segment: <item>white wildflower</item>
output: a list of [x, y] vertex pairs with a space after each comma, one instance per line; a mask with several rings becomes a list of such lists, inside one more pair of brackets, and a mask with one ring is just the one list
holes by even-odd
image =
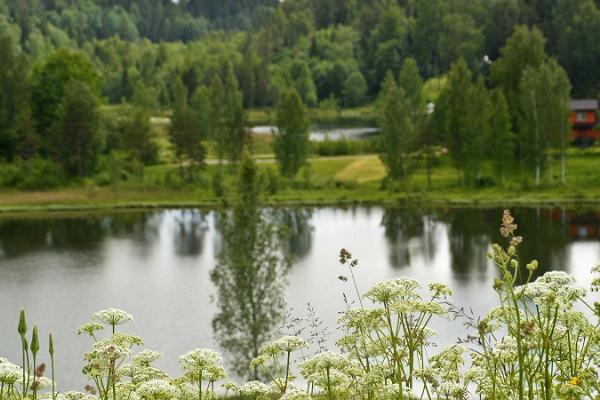
[[142, 399], [172, 399], [176, 397], [178, 392], [177, 388], [170, 384], [168, 381], [160, 379], [155, 379], [144, 383], [140, 385], [136, 392]]
[[115, 326], [120, 325], [133, 320], [132, 315], [122, 310], [114, 308], [110, 308], [105, 310], [100, 311], [94, 314], [94, 318], [108, 325]]

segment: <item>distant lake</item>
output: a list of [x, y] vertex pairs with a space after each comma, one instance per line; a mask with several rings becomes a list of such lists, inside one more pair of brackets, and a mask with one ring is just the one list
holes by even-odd
[[[89, 349], [90, 339], [76, 336], [75, 330], [96, 311], [110, 307], [122, 308], [133, 314], [136, 320], [122, 328], [145, 339], [146, 347], [162, 352], [165, 356], [156, 364], [174, 374], [178, 373], [177, 357], [195, 347], [218, 348], [211, 322], [220, 309], [210, 300], [222, 290], [213, 283], [211, 272], [217, 264], [216, 255], [222, 247], [218, 212], [195, 209], [165, 210], [0, 217], [0, 355], [18, 363], [20, 356], [17, 322], [20, 306], [27, 309], [30, 325], [38, 324], [43, 335], [54, 333], [57, 350], [57, 379], [61, 389], [80, 389], [88, 382], [81, 373], [83, 352]], [[376, 282], [400, 276], [410, 276], [425, 284], [434, 281], [446, 282], [455, 292], [452, 303], [472, 309], [476, 316], [498, 304], [491, 285], [498, 272], [485, 257], [491, 243], [500, 239], [498, 229], [502, 209], [422, 209], [359, 207], [355, 208], [296, 208], [263, 210], [273, 221], [285, 225], [291, 234], [280, 247], [295, 258], [286, 275], [278, 277], [290, 315], [304, 316], [309, 302], [328, 330], [327, 341], [331, 347], [340, 333], [336, 328], [337, 313], [345, 308], [342, 292], [353, 298], [351, 287], [336, 278], [347, 272], [338, 262], [338, 251], [344, 247], [360, 259], [356, 273], [360, 289], [364, 291]], [[538, 258], [542, 272], [552, 269], [564, 270], [575, 276], [582, 286], [590, 282], [590, 270], [600, 259], [600, 210], [581, 211], [543, 208], [513, 209], [524, 242], [520, 252], [523, 262]], [[437, 324], [440, 344], [451, 343], [465, 333], [460, 321]], [[261, 300], [264, 307], [280, 307], [279, 299], [267, 296]], [[236, 358], [228, 349], [220, 349], [229, 361]], [[47, 351], [43, 340], [43, 360]]]
[[[321, 125], [310, 126], [309, 133], [309, 140], [317, 142], [326, 140], [335, 141], [344, 139], [351, 140], [364, 140], [380, 132], [380, 128], [369, 126], [343, 126]], [[263, 126], [255, 126], [250, 129], [251, 133], [257, 135], [271, 135], [272, 133], [277, 131], [277, 127], [265, 125]]]

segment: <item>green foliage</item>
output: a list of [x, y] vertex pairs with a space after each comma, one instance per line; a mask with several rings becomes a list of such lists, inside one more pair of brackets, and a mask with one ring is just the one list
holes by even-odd
[[531, 29], [523, 25], [515, 26], [513, 33], [500, 51], [502, 57], [492, 64], [490, 75], [491, 80], [494, 84], [503, 88], [505, 96], [509, 106], [513, 123], [517, 120], [519, 108], [519, 96], [521, 76], [528, 67], [536, 68], [546, 60], [547, 56], [544, 49], [546, 41], [541, 31], [535, 27]]
[[448, 148], [454, 165], [462, 171], [464, 180], [468, 183], [472, 183], [479, 177], [481, 161], [484, 155], [482, 151], [489, 131], [490, 106], [487, 91], [481, 79], [475, 83], [471, 82], [472, 74], [464, 60], [459, 60], [452, 68], [448, 76], [448, 82], [438, 101], [433, 117], [433, 124], [441, 133]]
[[512, 130], [508, 108], [505, 96], [499, 88], [491, 92], [491, 108], [493, 111], [491, 115], [489, 136], [488, 143], [488, 155], [492, 161], [495, 169], [500, 177], [502, 182], [505, 182], [507, 173], [510, 169], [513, 163], [515, 154], [515, 136]]
[[567, 133], [566, 127], [569, 114], [569, 99], [570, 85], [565, 72], [555, 60], [551, 59], [536, 68], [527, 68], [522, 74], [520, 86], [520, 140], [519, 140], [525, 165], [530, 171], [535, 169], [536, 186], [540, 186], [541, 174], [547, 163], [546, 152], [560, 138], [564, 152], [565, 137]]
[[82, 53], [61, 49], [49, 56], [43, 63], [36, 66], [33, 72], [32, 85], [33, 112], [35, 116], [38, 131], [45, 140], [51, 128], [60, 117], [62, 103], [68, 94], [68, 86], [74, 81], [80, 82], [88, 87], [89, 94], [96, 97], [100, 94], [101, 77], [89, 60]]
[[67, 177], [61, 165], [47, 159], [36, 157], [26, 161], [20, 160], [16, 160], [9, 164], [0, 164], [0, 187], [9, 188], [17, 188], [26, 190], [49, 189], [60, 187], [65, 185], [68, 181]]
[[0, 33], [0, 53], [2, 56], [0, 59], [0, 158], [12, 159], [17, 153], [20, 140], [18, 137], [18, 126], [22, 120], [21, 109], [29, 107], [29, 84], [27, 79], [28, 71], [28, 64], [23, 54], [18, 54], [15, 50], [14, 44], [10, 37]]
[[382, 93], [379, 100], [380, 104], [380, 117], [382, 154], [381, 158], [385, 165], [388, 171], [388, 176], [394, 180], [401, 180], [406, 178], [409, 174], [409, 154], [414, 143], [415, 130], [411, 119], [412, 115], [410, 99], [406, 94], [403, 88], [399, 87], [390, 71], [382, 85]]
[[290, 89], [282, 94], [277, 110], [277, 124], [278, 130], [275, 136], [274, 147], [276, 157], [279, 164], [282, 175], [291, 178], [295, 176], [301, 167], [305, 164], [309, 149], [308, 132], [309, 123], [304, 105], [300, 96], [294, 89]]
[[69, 175], [81, 177], [88, 176], [95, 171], [97, 159], [102, 145], [98, 121], [98, 107], [96, 95], [90, 87], [82, 81], [72, 80], [67, 83], [64, 89], [64, 93], [57, 116], [53, 123], [49, 142], [55, 159], [61, 163]]

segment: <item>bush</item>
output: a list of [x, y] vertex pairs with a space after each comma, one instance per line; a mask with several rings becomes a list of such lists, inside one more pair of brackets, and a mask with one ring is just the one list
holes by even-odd
[[100, 158], [99, 165], [99, 173], [95, 175], [93, 179], [95, 183], [101, 186], [106, 186], [125, 181], [129, 181], [139, 176], [142, 169], [138, 162], [130, 159], [125, 153], [116, 151]]
[[58, 164], [50, 160], [37, 157], [27, 161], [20, 160], [0, 165], [0, 187], [8, 187], [29, 190], [54, 188], [66, 185], [68, 181], [65, 173], [62, 167]]

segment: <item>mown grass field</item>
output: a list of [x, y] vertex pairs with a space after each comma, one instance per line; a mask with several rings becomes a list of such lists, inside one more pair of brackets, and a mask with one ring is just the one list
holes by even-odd
[[[382, 180], [385, 176], [385, 169], [378, 156], [373, 154], [335, 157], [314, 157], [309, 160], [310, 169], [300, 172], [294, 181], [278, 180], [276, 190], [264, 191], [265, 203], [272, 205], [390, 204], [412, 202], [417, 204], [452, 205], [503, 204], [507, 205], [579, 203], [600, 204], [600, 153], [595, 149], [580, 150], [574, 149], [569, 152], [566, 185], [561, 185], [558, 180], [560, 172], [558, 160], [553, 164], [554, 180], [551, 184], [548, 175], [540, 188], [534, 187], [532, 177], [526, 183], [523, 179], [510, 176], [505, 184], [490, 181], [488, 187], [465, 186], [460, 181], [460, 174], [452, 167], [449, 158], [442, 158], [440, 165], [433, 170], [431, 187], [428, 187], [426, 173], [422, 168], [415, 171], [410, 180], [403, 184], [396, 184], [393, 189], [382, 188]], [[229, 165], [220, 166], [212, 159], [207, 166], [197, 172], [193, 182], [186, 182], [181, 179], [179, 166], [175, 164], [162, 164], [146, 168], [143, 178], [101, 187], [89, 182], [51, 191], [31, 191], [3, 190], [0, 194], [0, 211], [62, 210], [77, 209], [147, 207], [226, 206], [235, 202], [234, 176]], [[276, 176], [276, 165], [272, 156], [256, 156], [259, 169], [266, 175]], [[213, 176], [221, 168], [225, 169], [225, 177], [222, 182], [226, 193], [221, 199], [213, 193]], [[494, 176], [490, 166], [485, 164], [482, 172], [483, 176]]]

